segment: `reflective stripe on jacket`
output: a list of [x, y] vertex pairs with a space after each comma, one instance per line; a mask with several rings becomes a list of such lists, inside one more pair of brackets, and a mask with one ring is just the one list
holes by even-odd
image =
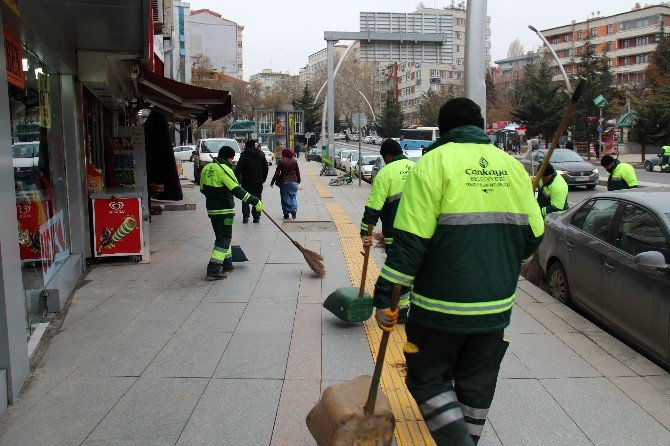
[[365, 206], [365, 210], [361, 225], [361, 234], [366, 235], [370, 225], [374, 227], [381, 218], [382, 230], [387, 245], [392, 243], [393, 239], [393, 223], [407, 177], [415, 163], [407, 159], [403, 154], [394, 158], [392, 162], [382, 168], [375, 177], [370, 194]]
[[375, 287], [374, 304], [381, 309], [387, 306], [393, 283], [412, 288], [410, 318], [417, 323], [438, 330], [465, 333], [489, 332], [506, 327], [509, 323], [521, 264], [537, 248], [544, 232], [544, 223], [525, 170], [518, 161], [492, 145], [483, 130], [472, 126], [454, 128], [443, 137], [450, 141], [426, 153], [416, 164], [408, 176], [394, 223], [395, 233], [394, 243]]
[[568, 210], [568, 186], [565, 180], [561, 175], [554, 173], [553, 177], [545, 186], [541, 180], [540, 180], [537, 200], [543, 217], [553, 212]]
[[612, 191], [624, 189], [634, 188], [638, 186], [638, 181], [633, 167], [629, 164], [620, 162], [619, 160], [615, 160], [615, 166], [609, 176], [608, 181], [608, 191]]
[[256, 206], [259, 200], [250, 194], [239, 185], [230, 164], [225, 160], [219, 160], [221, 166], [215, 162], [211, 162], [204, 167], [200, 174], [200, 189], [206, 198], [206, 206], [209, 216], [234, 216], [234, 197]]

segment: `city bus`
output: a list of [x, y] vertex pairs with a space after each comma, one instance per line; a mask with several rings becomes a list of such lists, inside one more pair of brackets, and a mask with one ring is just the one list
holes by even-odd
[[425, 149], [439, 137], [439, 131], [438, 127], [418, 127], [411, 129], [400, 129], [400, 135], [399, 142], [403, 150], [421, 150], [422, 145]]

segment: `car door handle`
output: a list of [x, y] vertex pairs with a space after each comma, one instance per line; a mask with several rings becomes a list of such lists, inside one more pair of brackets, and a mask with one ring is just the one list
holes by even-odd
[[614, 265], [611, 264], [607, 262], [604, 262], [603, 264], [604, 268], [608, 270], [609, 271], [614, 271], [615, 269]]

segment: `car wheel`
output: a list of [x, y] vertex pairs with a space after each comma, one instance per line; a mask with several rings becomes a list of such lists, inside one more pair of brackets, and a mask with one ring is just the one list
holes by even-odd
[[587, 185], [586, 188], [588, 190], [592, 190], [597, 186], [595, 185]]
[[649, 172], [652, 171], [653, 171], [653, 166], [651, 162], [649, 161], [645, 161], [644, 166], [645, 171]]
[[560, 262], [556, 261], [550, 267], [547, 274], [548, 289], [548, 293], [558, 300], [566, 305], [570, 305], [571, 301], [571, 295], [566, 272]]

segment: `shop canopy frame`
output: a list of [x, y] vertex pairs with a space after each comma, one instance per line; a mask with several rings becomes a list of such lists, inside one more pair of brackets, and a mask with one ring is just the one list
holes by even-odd
[[157, 107], [162, 109], [178, 118], [185, 119], [196, 119], [199, 127], [209, 119], [216, 121], [231, 113], [232, 109], [232, 98], [229, 91], [204, 88], [191, 85], [172, 80], [142, 68], [140, 77], [138, 79], [138, 89], [142, 98]]

